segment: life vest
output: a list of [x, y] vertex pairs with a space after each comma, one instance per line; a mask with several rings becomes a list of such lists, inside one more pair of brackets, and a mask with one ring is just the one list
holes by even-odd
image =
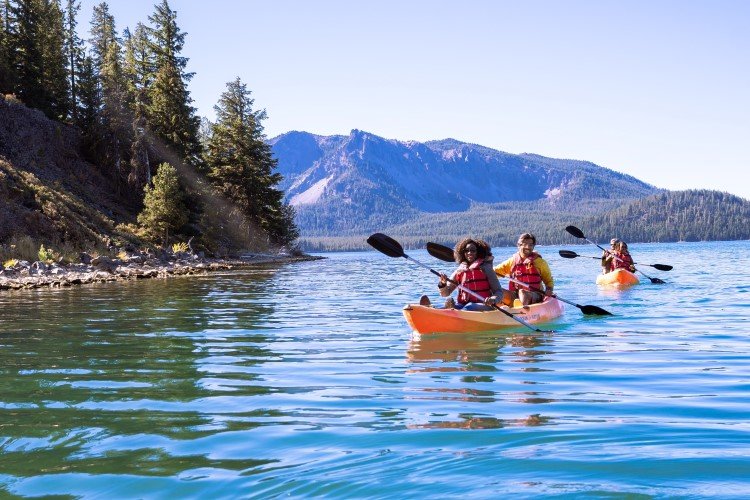
[[[540, 258], [540, 254], [532, 253], [528, 258], [524, 258], [517, 254], [514, 257], [513, 264], [510, 271], [510, 277], [516, 280], [527, 284], [532, 291], [542, 291], [542, 275], [533, 263], [535, 259]], [[516, 291], [524, 288], [511, 281], [508, 288], [512, 291]]]
[[[466, 269], [457, 273], [455, 277], [456, 281], [466, 288], [481, 296], [483, 298], [491, 297], [491, 291], [490, 284], [485, 273], [481, 268], [484, 259], [477, 259]], [[472, 302], [484, 302], [475, 297], [459, 289], [458, 298], [458, 304], [466, 304]]]
[[631, 266], [633, 266], [633, 260], [630, 254], [621, 254], [617, 252], [613, 252], [613, 254], [616, 258], [612, 259], [611, 268], [612, 272], [613, 271], [620, 268], [631, 270]]

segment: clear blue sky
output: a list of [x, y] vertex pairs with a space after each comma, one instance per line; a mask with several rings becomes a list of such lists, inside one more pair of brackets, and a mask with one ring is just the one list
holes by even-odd
[[[253, 93], [256, 108], [265, 108], [269, 118], [263, 123], [269, 138], [293, 129], [325, 135], [346, 134], [355, 127], [391, 139], [420, 141], [450, 137], [512, 153], [536, 153], [551, 157], [587, 160], [667, 189], [715, 188], [750, 199], [750, 150], [750, 1], [735, 0], [548, 0], [544, 1], [342, 0], [169, 0], [181, 29], [188, 33], [183, 55], [189, 58], [188, 70], [196, 73], [189, 87], [199, 114], [213, 119], [213, 106], [228, 82], [239, 76]], [[108, 3], [119, 33], [152, 15], [157, 0], [112, 0]], [[80, 27], [87, 37], [91, 12], [97, 0], [81, 1]]]

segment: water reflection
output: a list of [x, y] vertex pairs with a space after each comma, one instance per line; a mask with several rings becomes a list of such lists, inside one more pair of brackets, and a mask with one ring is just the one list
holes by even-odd
[[534, 427], [544, 425], [550, 423], [551, 419], [539, 414], [532, 414], [524, 418], [510, 419], [502, 419], [491, 417], [464, 415], [460, 415], [460, 420], [456, 421], [437, 421], [420, 424], [415, 424], [408, 426], [411, 429], [470, 429], [474, 430], [479, 429], [496, 429], [508, 427]]
[[[535, 411], [524, 416], [515, 416], [518, 404], [538, 405], [557, 401], [544, 392], [530, 389], [539, 384], [539, 374], [548, 371], [538, 365], [551, 361], [555, 354], [553, 347], [553, 336], [532, 334], [498, 333], [436, 334], [422, 335], [414, 334], [407, 349], [408, 373], [427, 376], [416, 390], [420, 398], [442, 403], [446, 408], [445, 414], [434, 414], [411, 424], [408, 428], [419, 429], [431, 428], [490, 429], [518, 426], [538, 426], [550, 423], [550, 418]], [[512, 413], [508, 416], [493, 415], [487, 411], [469, 413], [461, 409], [461, 405], [483, 403], [503, 413]], [[455, 404], [459, 405], [455, 411], [451, 411]]]
[[0, 326], [0, 470], [19, 477], [38, 473], [127, 471], [149, 475], [171, 475], [204, 466], [243, 471], [269, 461], [249, 457], [237, 460], [213, 460], [200, 452], [181, 450], [180, 442], [193, 442], [224, 431], [247, 431], [259, 427], [263, 418], [277, 418], [278, 411], [262, 408], [239, 410], [221, 398], [229, 392], [234, 397], [266, 395], [273, 390], [260, 380], [262, 365], [281, 356], [272, 351], [263, 325], [274, 312], [268, 291], [276, 269], [267, 268], [245, 274], [86, 286], [79, 289], [22, 291], [2, 295], [3, 319]]

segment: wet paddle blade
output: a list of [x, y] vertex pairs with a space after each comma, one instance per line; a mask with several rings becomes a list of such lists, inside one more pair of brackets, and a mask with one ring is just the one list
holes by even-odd
[[580, 310], [586, 315], [601, 315], [599, 316], [613, 315], [613, 314], [597, 306], [591, 305], [583, 305], [579, 306]]
[[577, 238], [585, 239], [585, 236], [583, 232], [578, 228], [574, 226], [570, 225], [565, 228], [566, 231], [573, 236]]
[[649, 278], [653, 284], [666, 284], [666, 282], [658, 278]]
[[657, 269], [658, 270], [665, 271], [669, 271], [673, 269], [673, 266], [669, 265], [659, 264], [654, 264], [650, 266], [653, 267]]
[[426, 245], [429, 254], [438, 259], [448, 262], [454, 262], [454, 254], [453, 249], [443, 245], [436, 243], [432, 242], [428, 242]]
[[559, 250], [559, 255], [564, 258], [575, 258], [579, 256], [576, 252], [571, 251], [567, 250]]
[[367, 239], [367, 243], [380, 252], [390, 257], [406, 257], [403, 248], [399, 242], [382, 233], [374, 233]]

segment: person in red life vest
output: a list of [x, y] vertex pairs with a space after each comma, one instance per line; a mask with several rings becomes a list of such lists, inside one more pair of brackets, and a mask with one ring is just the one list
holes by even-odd
[[493, 258], [490, 247], [485, 241], [471, 238], [465, 238], [457, 244], [454, 250], [454, 257], [459, 266], [449, 278], [481, 296], [481, 300], [461, 290], [455, 302], [450, 295], [458, 287], [453, 283], [449, 282], [446, 274], [441, 274], [438, 286], [441, 296], [448, 297], [445, 307], [461, 309], [469, 311], [481, 311], [494, 309], [493, 305], [498, 304], [503, 296], [503, 290], [496, 275], [493, 270]]
[[613, 249], [606, 258], [610, 263], [610, 267], [612, 271], [619, 269], [626, 269], [632, 272], [636, 271], [632, 257], [629, 253], [628, 246], [626, 242], [618, 240]]
[[548, 263], [535, 251], [536, 239], [532, 233], [523, 233], [519, 238], [517, 243], [518, 251], [510, 258], [494, 268], [495, 273], [499, 276], [512, 278], [526, 284], [526, 286], [519, 285], [511, 281], [509, 287], [514, 299], [518, 298], [524, 306], [530, 304], [542, 302], [546, 296], [553, 296], [554, 281]]
[[612, 262], [611, 253], [614, 252], [616, 246], [621, 240], [617, 238], [612, 238], [610, 241], [610, 250], [604, 250], [601, 258], [602, 274], [605, 274], [612, 271]]

